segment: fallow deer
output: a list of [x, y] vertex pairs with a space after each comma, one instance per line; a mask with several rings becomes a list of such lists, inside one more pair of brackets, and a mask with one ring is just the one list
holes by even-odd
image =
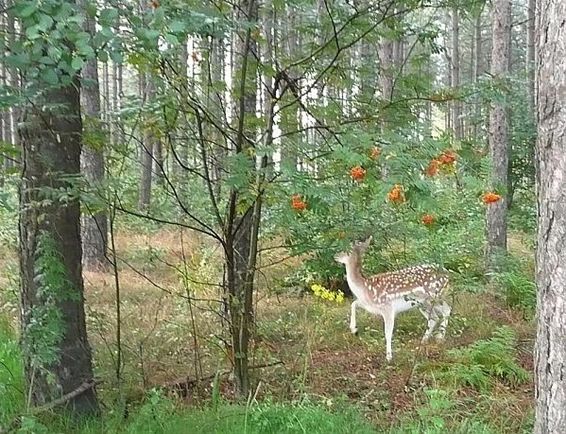
[[438, 324], [439, 326], [435, 337], [440, 340], [444, 339], [451, 308], [441, 297], [448, 284], [448, 276], [446, 271], [437, 265], [419, 265], [392, 272], [378, 274], [368, 278], [364, 277], [362, 270], [362, 257], [372, 241], [371, 235], [366, 241], [354, 243], [351, 253], [342, 252], [336, 255], [334, 260], [345, 265], [348, 284], [355, 297], [351, 306], [350, 329], [353, 334], [357, 334], [356, 317], [356, 308], [361, 307], [369, 312], [383, 317], [386, 343], [386, 361], [392, 361], [392, 338], [396, 314], [417, 307], [423, 315], [427, 321], [427, 329], [422, 339], [423, 344], [428, 341]]

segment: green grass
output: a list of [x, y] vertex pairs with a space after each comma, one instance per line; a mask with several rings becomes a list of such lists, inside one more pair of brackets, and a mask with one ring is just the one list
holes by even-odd
[[345, 433], [367, 434], [377, 432], [352, 405], [344, 404], [331, 409], [322, 404], [306, 401], [283, 404], [267, 400], [250, 406], [222, 403], [218, 406], [210, 405], [204, 408], [191, 408], [183, 407], [155, 392], [151, 392], [147, 397], [144, 404], [130, 414], [127, 420], [120, 420], [118, 415], [106, 414], [104, 418], [87, 420], [78, 425], [68, 419], [49, 417], [40, 421], [36, 419], [25, 419], [29, 432], [97, 434], [119, 434], [190, 434], [194, 433], [221, 434], [244, 434]]
[[20, 412], [24, 405], [23, 378], [23, 374], [21, 362], [21, 356], [14, 332], [8, 322], [5, 318], [0, 317], [0, 425], [4, 425]]

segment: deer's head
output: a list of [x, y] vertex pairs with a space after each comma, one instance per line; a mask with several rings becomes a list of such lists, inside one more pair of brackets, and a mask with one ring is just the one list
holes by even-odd
[[357, 241], [353, 243], [352, 248], [350, 252], [342, 252], [335, 255], [335, 260], [340, 263], [347, 265], [353, 262], [360, 261], [362, 256], [367, 250], [372, 240], [372, 236], [370, 236], [364, 241]]

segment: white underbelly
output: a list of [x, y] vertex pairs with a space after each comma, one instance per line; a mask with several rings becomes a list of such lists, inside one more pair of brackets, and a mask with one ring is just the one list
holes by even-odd
[[409, 310], [419, 305], [419, 302], [416, 300], [409, 300], [401, 299], [390, 301], [387, 304], [377, 305], [364, 298], [358, 298], [359, 304], [367, 311], [374, 314], [379, 315], [383, 315], [384, 312], [390, 312], [392, 309], [395, 314]]

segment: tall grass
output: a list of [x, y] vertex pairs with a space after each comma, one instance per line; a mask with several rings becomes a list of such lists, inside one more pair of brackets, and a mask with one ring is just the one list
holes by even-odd
[[21, 356], [15, 333], [7, 320], [0, 316], [0, 426], [3, 426], [20, 412], [24, 405], [24, 390], [23, 371], [21, 361]]

